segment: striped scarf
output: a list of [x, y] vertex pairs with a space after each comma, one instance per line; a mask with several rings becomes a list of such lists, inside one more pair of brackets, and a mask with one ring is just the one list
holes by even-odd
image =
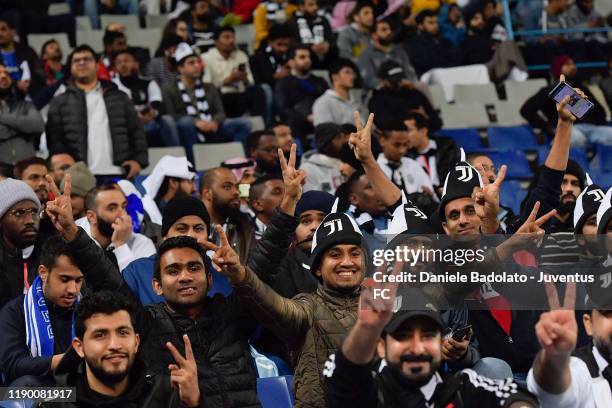
[[[195, 106], [185, 86], [179, 79], [176, 83], [181, 94], [181, 98], [186, 107], [186, 111], [188, 115], [204, 121], [211, 121], [212, 117], [210, 113], [209, 106], [206, 98], [206, 94], [202, 83], [198, 80], [196, 83], [194, 92], [196, 98], [196, 102]], [[198, 131], [198, 136], [201, 142], [205, 142], [205, 136]]]

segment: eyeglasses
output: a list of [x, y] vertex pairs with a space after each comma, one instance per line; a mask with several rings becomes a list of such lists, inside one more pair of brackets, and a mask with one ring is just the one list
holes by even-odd
[[32, 216], [33, 219], [39, 219], [40, 215], [37, 209], [35, 208], [32, 208], [28, 209], [20, 209], [9, 211], [9, 214], [14, 217], [21, 220], [25, 218], [28, 214]]
[[75, 65], [83, 64], [87, 64], [91, 63], [95, 61], [93, 57], [89, 56], [90, 57], [75, 58], [72, 60], [72, 64]]

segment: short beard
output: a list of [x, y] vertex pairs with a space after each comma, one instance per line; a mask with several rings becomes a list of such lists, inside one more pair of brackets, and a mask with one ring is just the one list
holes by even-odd
[[106, 385], [114, 385], [119, 383], [129, 376], [132, 366], [133, 366], [135, 357], [133, 355], [129, 360], [126, 370], [120, 372], [114, 373], [110, 373], [104, 370], [102, 366], [98, 366], [96, 362], [92, 360], [86, 358], [86, 362], [93, 375], [102, 383]]
[[114, 230], [111, 223], [108, 222], [98, 215], [97, 218], [97, 226], [99, 233], [110, 240], [114, 232]]
[[575, 201], [573, 202], [568, 202], [562, 203], [557, 207], [556, 211], [560, 214], [569, 214], [573, 213], [576, 204]]
[[237, 209], [226, 203], [222, 203], [215, 197], [213, 197], [213, 207], [222, 217], [231, 219], [235, 219], [239, 217], [241, 213], [239, 208]]
[[612, 340], [608, 339], [607, 341], [593, 336], [593, 342], [595, 346], [604, 359], [610, 364], [612, 364]]
[[[428, 383], [439, 368], [440, 366], [440, 362], [435, 362], [431, 356], [427, 355], [414, 356], [410, 355], [405, 355], [400, 358], [400, 362], [396, 363], [387, 363], [391, 373], [402, 386], [402, 388], [415, 389], [419, 388]], [[410, 379], [402, 370], [402, 362], [416, 362], [418, 361], [425, 361], [430, 363], [430, 371], [427, 373], [422, 373]]]
[[378, 41], [380, 45], [384, 46], [388, 46], [392, 44], [392, 42], [391, 38], [388, 39], [378, 38]]

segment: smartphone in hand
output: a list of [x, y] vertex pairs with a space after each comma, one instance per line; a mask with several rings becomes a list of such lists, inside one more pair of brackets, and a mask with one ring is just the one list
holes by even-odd
[[570, 85], [565, 82], [559, 82], [548, 95], [559, 104], [566, 96], [570, 96], [570, 101], [567, 106], [569, 111], [578, 119], [582, 118], [588, 111], [594, 107], [594, 104], [590, 101], [581, 97]]

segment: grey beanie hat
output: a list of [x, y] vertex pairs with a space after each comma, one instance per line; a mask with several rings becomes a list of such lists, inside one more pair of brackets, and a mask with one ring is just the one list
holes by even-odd
[[26, 200], [33, 201], [36, 205], [38, 210], [40, 210], [41, 204], [35, 193], [29, 185], [22, 181], [10, 178], [0, 181], [0, 218], [2, 218], [11, 207], [20, 202]]

